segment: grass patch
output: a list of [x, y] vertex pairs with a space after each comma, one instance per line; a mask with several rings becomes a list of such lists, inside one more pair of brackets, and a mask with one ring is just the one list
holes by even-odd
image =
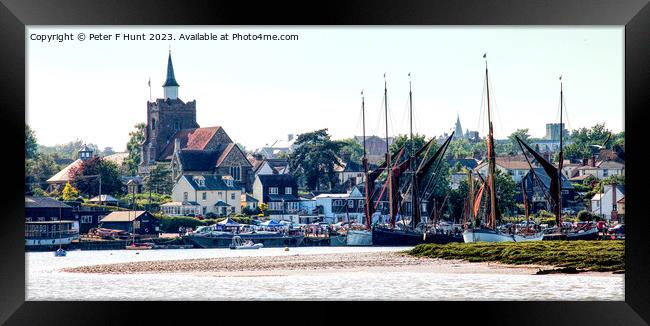
[[487, 243], [483, 242], [473, 243], [451, 243], [442, 245], [432, 244], [422, 244], [407, 252], [411, 256], [450, 259], [461, 259], [473, 262], [496, 262], [515, 265], [528, 264], [546, 265], [564, 268], [574, 268], [581, 271], [618, 272], [624, 272], [625, 268], [624, 253], [624, 240], [608, 240], [606, 241], [541, 241], [515, 242]]

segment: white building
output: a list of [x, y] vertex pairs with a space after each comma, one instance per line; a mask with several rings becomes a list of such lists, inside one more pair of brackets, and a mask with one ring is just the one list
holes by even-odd
[[324, 222], [333, 223], [351, 221], [359, 223], [363, 223], [364, 217], [364, 202], [365, 204], [364, 194], [359, 191], [358, 187], [353, 187], [350, 192], [341, 194], [321, 194], [313, 198], [317, 207], [322, 207], [323, 219]]
[[[510, 175], [513, 179], [515, 183], [519, 183], [520, 180], [527, 174], [530, 169], [528, 162], [524, 159], [520, 159], [519, 157], [496, 157], [496, 169], [506, 174]], [[475, 168], [475, 172], [480, 173], [486, 179], [488, 172], [488, 163], [486, 159]]]
[[218, 216], [226, 216], [232, 214], [236, 214], [241, 212], [241, 189], [234, 187], [232, 178], [226, 178], [210, 175], [203, 176], [199, 175], [192, 176], [188, 175], [183, 175], [176, 183], [172, 190], [172, 202], [160, 206], [165, 214], [175, 215], [199, 214], [204, 215], [212, 213]]
[[618, 185], [616, 187], [616, 206], [613, 205], [614, 199], [614, 194], [612, 185], [603, 185], [603, 193], [599, 193], [593, 196], [591, 200], [591, 210], [592, 214], [603, 217], [607, 220], [611, 220], [612, 216], [612, 212], [615, 207], [617, 211], [621, 215], [624, 211], [624, 207], [619, 207], [621, 199], [624, 199], [625, 193], [624, 186]]
[[619, 162], [611, 160], [594, 162], [593, 158], [589, 164], [585, 165], [577, 168], [578, 172], [577, 177], [585, 177], [590, 175], [595, 177], [599, 179], [602, 179], [613, 175], [624, 176], [625, 165]]

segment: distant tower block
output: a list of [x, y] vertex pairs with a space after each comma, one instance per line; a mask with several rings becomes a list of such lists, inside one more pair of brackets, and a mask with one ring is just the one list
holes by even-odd
[[170, 51], [168, 58], [167, 75], [165, 83], [163, 84], [164, 92], [164, 98], [174, 99], [178, 99], [178, 91], [179, 85], [175, 79], [172, 61], [171, 57], [171, 53]]

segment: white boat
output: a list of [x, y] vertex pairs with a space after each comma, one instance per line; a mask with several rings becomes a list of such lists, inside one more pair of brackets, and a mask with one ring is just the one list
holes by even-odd
[[250, 240], [242, 241], [241, 237], [237, 236], [233, 236], [232, 242], [230, 246], [230, 249], [258, 249], [263, 247], [263, 243], [254, 243]]
[[68, 245], [75, 239], [79, 237], [79, 231], [73, 228], [74, 221], [36, 221], [34, 222], [25, 222], [25, 247], [28, 249], [36, 249], [59, 248], [63, 245]]
[[463, 232], [463, 238], [465, 243], [480, 242], [514, 242], [535, 241], [539, 241], [543, 239], [543, 232], [538, 232], [530, 235], [524, 234], [509, 234], [489, 229], [468, 229]]
[[346, 245], [349, 246], [373, 246], [372, 235], [372, 231], [368, 230], [347, 230]]
[[515, 242], [515, 236], [511, 234], [507, 234], [499, 232], [494, 230], [488, 229], [468, 229], [463, 232], [463, 239], [465, 243], [482, 242]]
[[55, 257], [65, 257], [67, 253], [66, 252], [64, 249], [60, 248], [55, 251]]

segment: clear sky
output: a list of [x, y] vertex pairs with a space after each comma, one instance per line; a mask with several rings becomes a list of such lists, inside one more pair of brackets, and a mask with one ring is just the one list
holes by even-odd
[[[233, 140], [251, 150], [293, 134], [325, 128], [337, 139], [361, 135], [361, 89], [365, 93], [367, 134], [384, 136], [383, 99], [383, 73], [387, 75], [391, 135], [408, 133], [408, 72], [412, 73], [415, 132], [433, 136], [452, 131], [458, 114], [464, 129], [486, 131], [485, 120], [480, 117], [485, 64], [482, 55], [487, 52], [493, 105], [496, 109], [494, 120], [495, 138], [504, 138], [518, 128], [528, 128], [532, 137], [544, 137], [546, 123], [559, 122], [559, 75], [563, 75], [567, 128], [572, 129], [603, 123], [616, 132], [624, 130], [624, 27], [288, 27], [242, 27], [238, 26], [204, 27], [27, 27], [27, 122], [35, 131], [39, 143], [49, 146], [79, 139], [118, 151], [125, 151], [128, 134], [136, 123], [146, 121], [146, 104], [150, 92], [147, 82], [150, 77], [153, 98], [162, 97], [168, 52], [170, 47], [181, 100], [197, 100], [197, 121], [201, 127], [222, 126]], [[290, 41], [191, 41], [178, 39], [181, 33], [248, 34], [297, 34], [300, 40]], [[156, 41], [88, 40], [90, 33], [116, 34], [171, 33], [177, 39]], [[45, 42], [31, 40], [32, 35], [74, 33], [74, 40]], [[85, 33], [86, 41], [77, 40], [78, 33]]]

